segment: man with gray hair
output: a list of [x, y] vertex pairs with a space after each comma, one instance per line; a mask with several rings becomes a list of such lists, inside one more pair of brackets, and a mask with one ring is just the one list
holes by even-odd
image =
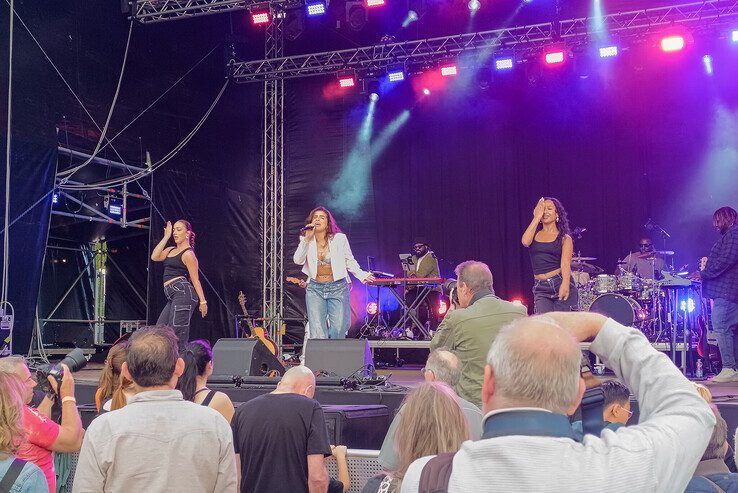
[[[482, 391], [484, 417], [482, 438], [476, 442], [466, 441], [457, 453], [422, 458], [412, 463], [403, 479], [401, 493], [416, 493], [422, 483], [424, 491], [472, 492], [523, 491], [549, 492], [592, 491], [628, 491], [669, 492], [684, 491], [700, 459], [715, 425], [715, 417], [706, 403], [697, 393], [694, 386], [665, 355], [656, 351], [642, 333], [598, 314], [553, 312], [545, 315], [515, 321], [501, 331], [489, 350]], [[592, 340], [590, 348], [636, 395], [640, 406], [640, 424], [603, 431], [601, 436], [586, 435], [582, 439], [574, 433], [568, 418], [579, 406], [586, 386], [580, 375], [580, 342]]]
[[704, 452], [702, 458], [695, 471], [694, 476], [686, 488], [685, 493], [695, 493], [725, 491], [736, 491], [738, 487], [738, 474], [731, 473], [725, 461], [726, 454], [729, 448], [727, 440], [727, 424], [715, 405], [711, 406], [716, 419], [716, 423], [712, 435]]
[[[426, 382], [440, 381], [453, 388], [459, 381], [461, 375], [460, 360], [451, 352], [442, 347], [431, 352], [423, 370], [423, 377]], [[378, 459], [379, 464], [386, 470], [394, 470], [397, 461], [397, 457], [394, 447], [394, 438], [396, 429], [399, 424], [403, 409], [401, 406], [393, 420], [384, 439]], [[469, 424], [470, 439], [475, 440], [480, 439], [482, 432], [482, 412], [477, 406], [456, 395], [457, 400]]]
[[175, 389], [178, 379], [183, 373], [185, 364], [178, 354], [178, 339], [173, 330], [165, 326], [140, 328], [131, 336], [125, 361], [120, 371], [124, 377], [133, 382], [135, 394], [122, 409], [102, 414], [92, 421], [84, 438], [73, 483], [73, 493], [129, 491], [188, 491], [235, 492], [237, 475], [231, 431], [225, 418], [214, 409], [184, 400], [180, 391]]
[[486, 353], [499, 330], [506, 324], [527, 315], [525, 307], [508, 302], [495, 296], [492, 287], [493, 281], [491, 271], [485, 263], [476, 261], [466, 261], [456, 267], [458, 307], [453, 306], [439, 326], [431, 342], [431, 351], [440, 347], [447, 347], [457, 355], [461, 364], [461, 378], [454, 388], [459, 396], [479, 407], [481, 406], [481, 391]]

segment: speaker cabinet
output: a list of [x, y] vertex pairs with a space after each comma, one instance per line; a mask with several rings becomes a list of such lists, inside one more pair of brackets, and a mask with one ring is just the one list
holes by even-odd
[[230, 381], [234, 375], [241, 376], [265, 376], [274, 371], [283, 374], [285, 370], [281, 363], [259, 339], [227, 338], [220, 338], [213, 347], [213, 373], [211, 377], [212, 381]]
[[345, 378], [352, 375], [363, 376], [369, 373], [366, 369], [367, 365], [373, 365], [373, 360], [368, 341], [364, 339], [309, 339], [305, 344], [305, 365], [314, 372], [320, 372], [330, 377]]

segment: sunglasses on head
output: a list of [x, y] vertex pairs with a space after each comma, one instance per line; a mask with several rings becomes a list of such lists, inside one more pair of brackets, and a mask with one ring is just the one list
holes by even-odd
[[650, 243], [641, 243], [640, 246], [641, 248], [650, 247], [653, 245]]

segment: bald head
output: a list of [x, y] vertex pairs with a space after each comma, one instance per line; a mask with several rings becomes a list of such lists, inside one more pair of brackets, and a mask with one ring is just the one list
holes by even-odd
[[572, 412], [577, 407], [583, 391], [580, 376], [581, 351], [577, 342], [569, 331], [560, 326], [553, 320], [544, 316], [519, 319], [505, 327], [495, 339], [488, 354], [483, 397], [485, 411], [514, 407], [537, 407], [564, 414]]
[[311, 398], [314, 396], [315, 386], [315, 377], [312, 371], [305, 366], [300, 365], [290, 368], [282, 377], [275, 392], [278, 393], [293, 393], [305, 395]]
[[458, 357], [454, 353], [442, 347], [431, 352], [425, 365], [425, 377], [426, 381], [440, 381], [454, 387], [458, 384], [461, 374], [461, 369]]

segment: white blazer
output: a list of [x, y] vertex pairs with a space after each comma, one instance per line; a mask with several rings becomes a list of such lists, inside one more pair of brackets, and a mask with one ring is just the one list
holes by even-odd
[[[349, 283], [348, 272], [350, 272], [362, 282], [371, 274], [363, 270], [353, 256], [353, 255], [345, 233], [336, 233], [333, 238], [328, 240], [329, 246], [332, 272], [335, 280], [339, 280], [345, 278]], [[300, 236], [300, 242], [293, 256], [294, 262], [298, 265], [302, 265], [302, 272], [309, 276], [310, 279], [315, 279], [317, 275], [318, 256], [317, 251], [317, 242], [314, 238], [307, 242], [304, 236]]]

